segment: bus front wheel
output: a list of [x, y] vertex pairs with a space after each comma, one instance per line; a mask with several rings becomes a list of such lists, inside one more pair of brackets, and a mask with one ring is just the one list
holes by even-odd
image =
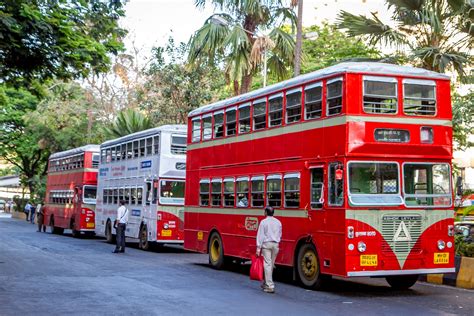
[[386, 280], [389, 285], [394, 289], [399, 290], [404, 290], [408, 289], [414, 285], [417, 282], [419, 275], [400, 275], [396, 276], [390, 276], [386, 277]]
[[320, 271], [319, 259], [318, 258], [315, 246], [312, 244], [303, 244], [299, 249], [296, 262], [297, 264], [297, 273], [302, 285], [306, 288], [318, 290], [322, 287], [326, 276], [322, 275]]
[[221, 269], [224, 265], [224, 252], [223, 247], [222, 240], [220, 236], [217, 232], [213, 232], [209, 240], [209, 245], [208, 249], [209, 255], [209, 263], [213, 269]]
[[143, 224], [140, 230], [139, 241], [139, 248], [146, 251], [147, 250], [149, 249], [150, 245], [147, 234], [147, 226]]

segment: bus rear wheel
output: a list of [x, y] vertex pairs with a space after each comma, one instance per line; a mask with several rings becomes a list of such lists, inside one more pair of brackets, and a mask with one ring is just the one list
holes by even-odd
[[303, 244], [299, 249], [296, 262], [297, 264], [297, 273], [302, 285], [306, 288], [318, 290], [322, 287], [326, 276], [322, 275], [320, 271], [320, 265], [315, 246], [312, 244]]
[[63, 228], [58, 227], [54, 226], [54, 217], [51, 217], [50, 222], [50, 232], [53, 234], [63, 234], [64, 230]]
[[209, 245], [208, 249], [209, 255], [209, 263], [213, 269], [222, 269], [224, 265], [224, 251], [221, 237], [220, 236], [217, 232], [213, 232], [209, 240]]
[[145, 225], [143, 225], [140, 230], [139, 241], [139, 248], [146, 251], [147, 250], [150, 248], [150, 242], [148, 241], [147, 232], [147, 226]]
[[408, 289], [414, 285], [417, 282], [419, 275], [401, 275], [397, 276], [390, 276], [386, 277], [386, 280], [389, 285], [394, 289], [399, 290], [404, 290]]
[[114, 243], [114, 237], [112, 233], [111, 221], [109, 219], [106, 224], [105, 230], [105, 234], [106, 242], [109, 243]]
[[71, 225], [72, 232], [72, 236], [75, 238], [79, 238], [81, 237], [81, 233], [80, 231], [76, 229], [76, 225], [74, 220]]

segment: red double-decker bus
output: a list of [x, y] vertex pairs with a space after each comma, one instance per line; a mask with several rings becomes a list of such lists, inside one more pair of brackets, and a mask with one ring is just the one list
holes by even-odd
[[450, 89], [449, 77], [422, 69], [378, 63], [343, 63], [197, 109], [189, 114], [188, 130], [187, 179], [185, 198], [185, 248], [209, 254], [209, 263], [216, 268], [221, 268], [227, 259], [247, 260], [256, 250], [255, 239], [258, 226], [263, 217], [263, 208], [268, 205], [275, 208], [275, 216], [283, 223], [283, 235], [276, 264], [294, 267], [295, 274], [305, 287], [318, 288], [331, 277], [382, 276], [394, 288], [407, 288], [413, 285], [420, 274], [454, 272], [453, 203], [451, 176], [452, 136]]
[[83, 233], [93, 235], [95, 227], [95, 211], [97, 184], [97, 175], [100, 156], [100, 145], [87, 145], [81, 147], [57, 153], [51, 155], [49, 159], [47, 183], [44, 212], [45, 210], [44, 223], [49, 226], [52, 233], [58, 234], [62, 234], [65, 229], [71, 229], [74, 237], [78, 237]]

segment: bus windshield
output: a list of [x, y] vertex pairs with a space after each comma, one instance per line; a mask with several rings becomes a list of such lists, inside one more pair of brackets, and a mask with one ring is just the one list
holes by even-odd
[[404, 173], [404, 182], [405, 202], [408, 207], [417, 207], [421, 206], [428, 207], [451, 206], [451, 199], [450, 169], [448, 164], [444, 163], [437, 164], [435, 163], [405, 163], [403, 167]]
[[185, 182], [181, 180], [180, 181], [176, 180], [160, 180], [160, 196], [159, 200], [160, 204], [184, 205]]
[[400, 194], [399, 181], [399, 171], [398, 164], [394, 163], [355, 162], [349, 162], [349, 200], [352, 205], [398, 205], [402, 204], [402, 198]]
[[87, 204], [96, 204], [96, 196], [97, 190], [96, 186], [84, 186], [83, 191], [83, 202]]

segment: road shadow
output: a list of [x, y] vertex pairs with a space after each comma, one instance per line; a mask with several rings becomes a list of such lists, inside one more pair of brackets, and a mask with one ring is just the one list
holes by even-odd
[[[337, 277], [334, 277], [327, 282], [321, 290], [314, 290], [314, 292], [322, 291], [323, 292], [337, 294], [341, 296], [350, 297], [399, 297], [408, 296], [406, 297], [423, 296], [420, 292], [412, 289], [404, 290], [394, 290], [387, 284], [383, 278], [376, 278], [379, 280], [375, 280], [368, 278], [359, 278], [345, 279]], [[274, 281], [297, 287], [303, 288], [298, 280], [295, 280], [293, 276], [293, 270], [291, 267], [281, 266], [277, 266], [274, 271]], [[223, 270], [244, 275], [248, 277], [250, 272], [250, 263], [245, 263], [241, 264], [235, 262], [225, 265]], [[209, 264], [197, 263], [193, 263], [193, 265], [209, 269], [213, 269]], [[372, 283], [370, 284], [364, 283], [368, 281]]]

